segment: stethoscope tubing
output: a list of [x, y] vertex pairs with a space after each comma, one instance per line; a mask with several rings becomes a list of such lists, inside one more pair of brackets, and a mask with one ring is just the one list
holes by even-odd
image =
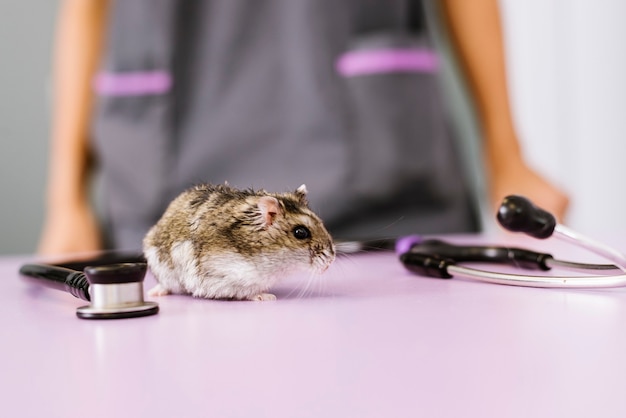
[[448, 273], [455, 277], [461, 277], [488, 283], [525, 287], [548, 288], [577, 288], [581, 289], [598, 288], [613, 288], [626, 286], [626, 275], [622, 274], [618, 275], [602, 276], [544, 276], [503, 273], [492, 271], [481, 270], [459, 265], [449, 265], [447, 268]]
[[555, 268], [565, 268], [570, 270], [589, 271], [599, 271], [622, 270], [615, 265], [611, 264], [605, 264], [583, 263], [563, 260], [555, 259], [546, 260], [546, 264], [550, 269]]
[[626, 260], [623, 254], [614, 248], [575, 231], [561, 224], [556, 224], [554, 230], [554, 237], [558, 238], [573, 245], [582, 247], [613, 262], [616, 268], [626, 272], [626, 268], [622, 267], [626, 265]]
[[[458, 246], [436, 240], [425, 242], [400, 255], [400, 259], [406, 268], [422, 276], [447, 279], [462, 277], [482, 282], [515, 286], [550, 288], [602, 288], [626, 286], [626, 274], [609, 274], [610, 271], [620, 270], [617, 266], [608, 264], [592, 264], [578, 263], [554, 259], [551, 255], [544, 253], [538, 253], [517, 248], [482, 246]], [[556, 266], [570, 270], [590, 271], [599, 271], [605, 273], [596, 275], [563, 276], [551, 275], [520, 274], [473, 268], [459, 263], [476, 262], [487, 264], [500, 264], [512, 267], [547, 271]], [[514, 256], [524, 256], [526, 259], [518, 260]], [[508, 254], [510, 258], [505, 258], [503, 254]], [[529, 261], [536, 257], [535, 263]]]
[[[592, 252], [605, 258], [615, 264], [591, 264], [557, 260], [551, 255], [518, 248], [479, 246], [457, 246], [434, 240], [418, 242], [406, 246], [400, 254], [400, 259], [406, 268], [420, 275], [448, 279], [455, 277], [463, 277], [482, 282], [515, 286], [550, 288], [610, 288], [626, 286], [626, 256], [611, 246], [601, 243], [558, 223], [553, 215], [535, 206], [527, 198], [513, 195], [504, 199], [497, 215], [497, 219], [504, 228], [512, 232], [522, 232], [535, 238], [544, 239], [553, 236]], [[516, 274], [472, 268], [457, 263], [474, 262], [505, 264], [516, 267], [544, 270], [551, 270], [554, 266], [570, 269], [604, 272], [620, 269], [620, 274], [606, 274], [570, 276]]]

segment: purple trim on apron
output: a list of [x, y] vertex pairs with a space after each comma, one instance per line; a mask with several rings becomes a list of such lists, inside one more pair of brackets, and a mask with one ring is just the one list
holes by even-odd
[[336, 63], [336, 69], [338, 73], [345, 77], [372, 74], [406, 72], [427, 72], [431, 73], [436, 71], [439, 63], [436, 54], [432, 51], [427, 49], [407, 48], [396, 48], [394, 49], [366, 50], [356, 50], [345, 53], [339, 57]]
[[172, 83], [172, 78], [169, 72], [161, 70], [156, 70], [152, 71], [144, 71], [117, 73], [111, 73], [105, 72], [97, 74], [94, 81], [94, 89], [98, 94], [106, 96], [129, 96], [152, 95], [165, 93], [170, 90]]

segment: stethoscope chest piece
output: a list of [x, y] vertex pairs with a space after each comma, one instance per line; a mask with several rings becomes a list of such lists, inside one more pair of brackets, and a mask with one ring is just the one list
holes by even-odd
[[157, 303], [144, 301], [143, 294], [143, 282], [148, 266], [144, 263], [121, 263], [109, 265], [85, 267], [84, 272], [89, 283], [90, 304], [77, 308], [76, 315], [83, 319], [115, 319], [139, 317], [153, 315], [158, 313], [159, 308]]

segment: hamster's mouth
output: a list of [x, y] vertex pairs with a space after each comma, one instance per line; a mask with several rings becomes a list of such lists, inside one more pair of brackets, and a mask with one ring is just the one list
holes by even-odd
[[324, 252], [325, 253], [319, 254], [312, 258], [312, 266], [316, 273], [321, 274], [325, 272], [330, 266], [335, 259], [335, 256], [336, 255]]

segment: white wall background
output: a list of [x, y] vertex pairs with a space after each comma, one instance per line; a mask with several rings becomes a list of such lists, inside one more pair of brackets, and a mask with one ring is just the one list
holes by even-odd
[[[626, 230], [626, 199], [622, 185], [626, 175], [626, 166], [622, 161], [626, 153], [626, 49], [623, 45], [626, 38], [626, 0], [500, 0], [507, 46], [512, 99], [516, 118], [527, 156], [536, 167], [569, 192], [573, 199], [568, 224], [591, 235], [621, 233]], [[48, 127], [47, 88], [54, 20], [58, 1], [0, 0], [0, 254], [32, 253], [35, 248], [43, 214], [43, 195], [48, 151], [47, 138]]]
[[538, 169], [569, 192], [572, 199], [571, 210], [566, 221], [570, 226], [590, 235], [619, 236], [626, 231], [626, 193], [623, 185], [626, 178], [626, 71], [626, 24], [626, 2], [622, 0], [500, 0], [508, 56], [510, 88], [518, 130], [522, 138], [527, 157]]

